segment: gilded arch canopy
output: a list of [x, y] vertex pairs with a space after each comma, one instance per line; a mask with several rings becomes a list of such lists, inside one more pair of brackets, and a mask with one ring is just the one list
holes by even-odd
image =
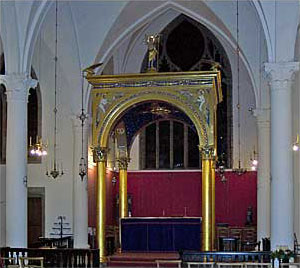
[[109, 134], [112, 128], [122, 114], [133, 105], [141, 102], [148, 101], [158, 100], [167, 102], [182, 110], [193, 122], [196, 128], [199, 138], [201, 148], [215, 147], [216, 123], [216, 116], [215, 116], [217, 104], [222, 101], [221, 80], [219, 71], [174, 72], [162, 73], [155, 72], [136, 74], [106, 75], [95, 75], [89, 68], [87, 72], [86, 78], [92, 86], [93, 142], [93, 147], [107, 147]]

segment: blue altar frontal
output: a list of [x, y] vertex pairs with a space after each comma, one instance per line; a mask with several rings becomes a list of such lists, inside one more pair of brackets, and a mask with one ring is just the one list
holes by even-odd
[[201, 249], [201, 218], [197, 217], [155, 217], [147, 218], [125, 218], [120, 220], [121, 240], [121, 245], [122, 251], [164, 251], [199, 250]]

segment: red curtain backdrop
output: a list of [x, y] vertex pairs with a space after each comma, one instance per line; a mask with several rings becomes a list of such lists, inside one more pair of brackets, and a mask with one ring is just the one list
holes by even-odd
[[[139, 217], [181, 216], [196, 217], [201, 216], [201, 172], [194, 172], [190, 171], [184, 172], [128, 172], [128, 194], [132, 194], [132, 217]], [[256, 199], [257, 177], [256, 172], [248, 172], [240, 176], [232, 172], [225, 172], [226, 183], [223, 183], [216, 172], [216, 223], [227, 223], [231, 226], [244, 226], [246, 221], [247, 208], [251, 206], [253, 210], [253, 219], [256, 224], [256, 212], [257, 204]], [[118, 176], [112, 172], [108, 170], [107, 175], [107, 224], [111, 224], [115, 223], [115, 198], [118, 192]], [[89, 178], [89, 226], [96, 226], [96, 193], [95, 189], [96, 185], [96, 172], [93, 172], [93, 178]], [[116, 175], [117, 183], [113, 186], [111, 178]]]
[[97, 171], [96, 167], [92, 167], [94, 168], [88, 168], [88, 226], [91, 227], [96, 227], [96, 189], [97, 175]]

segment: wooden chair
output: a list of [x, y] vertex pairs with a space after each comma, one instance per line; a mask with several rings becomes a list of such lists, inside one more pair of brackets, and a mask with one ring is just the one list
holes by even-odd
[[43, 268], [44, 266], [44, 258], [42, 257], [20, 257], [19, 260], [20, 264], [20, 268]]
[[242, 243], [241, 248], [242, 246], [242, 251], [251, 251], [255, 250], [256, 245], [257, 246], [259, 246], [260, 243], [257, 242], [257, 232], [255, 227], [249, 227], [243, 229], [242, 239]]
[[231, 227], [229, 232], [229, 236], [233, 238], [236, 238], [240, 240], [242, 239], [242, 235], [243, 229], [241, 228], [235, 227]]
[[229, 228], [227, 227], [217, 227], [217, 237], [229, 237]]
[[272, 263], [267, 263], [251, 262], [245, 262], [244, 265], [245, 268], [270, 268], [272, 267]]
[[299, 255], [300, 253], [300, 244], [298, 243], [296, 233], [294, 233], [294, 251], [295, 255]]
[[186, 263], [188, 267], [189, 268], [194, 268], [192, 267], [201, 268], [214, 268], [215, 264], [214, 262], [186, 262]]
[[280, 263], [280, 268], [299, 268], [300, 267], [300, 263]]
[[241, 247], [242, 235], [243, 230], [242, 228], [232, 227], [231, 226], [229, 234], [230, 238], [234, 238], [237, 239], [237, 251], [241, 251]]
[[166, 267], [167, 267], [172, 264], [176, 264], [178, 268], [181, 268], [182, 261], [180, 260], [168, 260], [164, 259], [166, 260], [158, 260], [154, 261], [156, 262], [156, 267], [158, 268], [163, 267], [160, 265], [166, 265]]
[[19, 266], [16, 262], [16, 258], [10, 257], [0, 257], [0, 267], [9, 268], [18, 268]]
[[120, 248], [119, 241], [119, 228], [118, 226], [108, 225], [106, 228], [106, 248], [108, 255], [113, 255], [115, 251], [119, 248]]
[[217, 268], [242, 268], [244, 267], [244, 263], [240, 262], [242, 263], [236, 262], [231, 262], [227, 263], [219, 262], [220, 263], [216, 263]]
[[221, 251], [222, 245], [221, 247], [220, 241], [222, 241], [222, 238], [228, 238], [229, 236], [229, 228], [227, 227], [219, 227], [215, 228], [217, 229], [217, 237], [216, 235], [217, 247], [218, 251]]

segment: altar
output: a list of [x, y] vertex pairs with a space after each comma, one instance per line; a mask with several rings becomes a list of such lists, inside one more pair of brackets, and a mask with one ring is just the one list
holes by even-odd
[[200, 250], [201, 248], [201, 218], [197, 217], [149, 217], [143, 218], [134, 217], [130, 218], [124, 218], [120, 220], [121, 240], [121, 245], [122, 251], [141, 251], [145, 252], [158, 251], [165, 251]]

